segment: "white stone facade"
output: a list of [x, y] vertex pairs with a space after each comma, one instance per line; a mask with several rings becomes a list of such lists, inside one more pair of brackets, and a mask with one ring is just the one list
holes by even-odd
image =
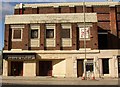
[[[78, 77], [77, 72], [77, 60], [82, 59], [84, 59], [84, 53], [83, 55], [82, 51], [67, 51], [63, 53], [62, 51], [36, 51], [37, 54], [36, 59], [37, 60], [31, 61], [24, 61], [23, 64], [23, 76], [36, 76], [37, 70], [36, 71], [37, 67], [36, 69], [37, 65], [37, 62], [41, 60], [51, 60], [52, 62], [52, 76], [57, 77]], [[118, 59], [117, 57], [119, 50], [95, 50], [90, 54], [89, 55], [90, 51], [91, 50], [87, 51], [87, 59], [93, 59], [93, 64], [94, 68], [93, 72], [94, 70], [95, 77], [118, 77]], [[109, 74], [103, 74], [102, 59], [104, 59], [107, 58], [109, 59]], [[8, 73], [10, 73], [9, 69], [11, 69], [7, 67], [11, 66], [9, 64], [9, 60], [7, 61], [8, 60], [3, 60], [3, 76], [8, 76]], [[8, 53], [10, 51], [4, 51], [4, 53]], [[14, 52], [16, 51], [12, 51], [10, 52]], [[25, 51], [28, 52], [30, 51]], [[61, 54], [62, 53], [64, 54]]]

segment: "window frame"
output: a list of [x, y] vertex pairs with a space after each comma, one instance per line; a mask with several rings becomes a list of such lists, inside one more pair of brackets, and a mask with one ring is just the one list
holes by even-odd
[[[40, 24], [30, 24], [30, 36], [29, 34], [30, 42], [30, 47], [40, 47], [40, 30], [41, 32], [40, 28]], [[38, 38], [31, 38], [31, 30], [38, 30]], [[35, 43], [36, 43], [36, 44], [35, 45]]]
[[[12, 41], [22, 41], [23, 33], [23, 29], [21, 28], [12, 28]], [[21, 38], [19, 39], [14, 39], [14, 31], [16, 30], [21, 30]]]
[[[46, 24], [45, 33], [45, 38], [48, 39], [55, 39], [56, 35], [56, 28], [55, 24]], [[48, 29], [53, 29], [54, 31], [54, 37], [52, 38], [47, 38], [46, 35], [46, 30], [50, 30]]]
[[[36, 40], [40, 39], [40, 25], [38, 24], [30, 24], [30, 39], [32, 40], [36, 39]], [[31, 38], [31, 30], [38, 30], [38, 38]]]
[[[62, 37], [62, 34], [61, 34], [61, 38], [63, 38], [63, 39], [70, 39], [71, 38], [71, 29], [70, 28], [62, 28], [61, 32], [63, 30], [69, 30], [69, 38], [68, 37]], [[62, 32], [61, 33], [62, 33]]]
[[[31, 29], [30, 34], [30, 39], [39, 39], [39, 29]], [[37, 30], [37, 38], [32, 38], [32, 30]]]
[[70, 24], [62, 24], [61, 27], [62, 25], [62, 29], [69, 29], [70, 31], [70, 38], [61, 38], [64, 39], [72, 39], [72, 25]]
[[[55, 29], [49, 29], [51, 28], [47, 29], [46, 30], [45, 34], [46, 33], [45, 37], [47, 38], [45, 39], [54, 39], [55, 37]], [[48, 30], [53, 30], [53, 37], [47, 37], [47, 31]]]
[[[56, 45], [56, 24], [45, 24], [45, 35], [44, 33], [45, 37], [44, 35], [45, 41], [45, 47], [55, 47]], [[54, 29], [54, 37], [52, 38], [47, 38], [46, 35], [46, 30], [48, 30], [49, 29]]]
[[68, 24], [61, 24], [61, 29], [69, 29], [70, 31], [70, 38], [62, 38], [61, 36], [62, 41], [61, 39], [62, 43], [61, 41], [61, 47], [72, 47], [72, 24], [70, 23], [66, 23]]

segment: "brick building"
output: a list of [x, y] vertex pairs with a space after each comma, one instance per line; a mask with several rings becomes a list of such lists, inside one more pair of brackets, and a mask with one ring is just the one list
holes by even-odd
[[68, 77], [78, 77], [82, 76], [83, 72], [83, 64], [85, 56], [84, 41], [84, 34], [86, 31], [86, 53], [87, 63], [86, 65], [87, 71], [93, 71], [96, 77], [119, 77], [120, 69], [120, 2], [85, 2], [85, 18], [86, 30], [84, 33], [84, 24], [83, 26], [84, 19], [83, 6], [83, 2], [75, 3], [64, 3], [30, 4], [16, 4], [14, 11], [14, 15], [6, 15], [5, 20], [5, 35], [3, 55], [3, 76], [45, 76]]

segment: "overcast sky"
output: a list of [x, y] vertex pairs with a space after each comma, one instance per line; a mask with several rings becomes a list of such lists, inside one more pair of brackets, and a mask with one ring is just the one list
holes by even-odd
[[[23, 3], [24, 2], [25, 4], [25, 2], [29, 3], [36, 2], [82, 2], [83, 0], [0, 0], [0, 51], [3, 47], [4, 39], [4, 19], [5, 15], [8, 15], [13, 14], [15, 4], [22, 2]], [[108, 0], [106, 0], [85, 0], [87, 2], [104, 2]], [[115, 1], [120, 1], [120, 0], [112, 0]]]

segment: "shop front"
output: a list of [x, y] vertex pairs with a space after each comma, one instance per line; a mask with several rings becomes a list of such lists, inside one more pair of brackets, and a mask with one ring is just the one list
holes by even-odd
[[35, 60], [35, 54], [24, 54], [26, 53], [22, 54], [18, 53], [14, 54], [16, 53], [12, 54], [13, 53], [9, 54], [11, 53], [7, 54], [9, 53], [3, 55], [4, 60], [3, 58], [4, 62], [3, 60], [3, 70], [5, 75], [5, 72], [7, 76], [23, 76], [24, 75], [24, 71], [25, 69], [24, 70], [25, 66], [25, 61], [28, 61]]

